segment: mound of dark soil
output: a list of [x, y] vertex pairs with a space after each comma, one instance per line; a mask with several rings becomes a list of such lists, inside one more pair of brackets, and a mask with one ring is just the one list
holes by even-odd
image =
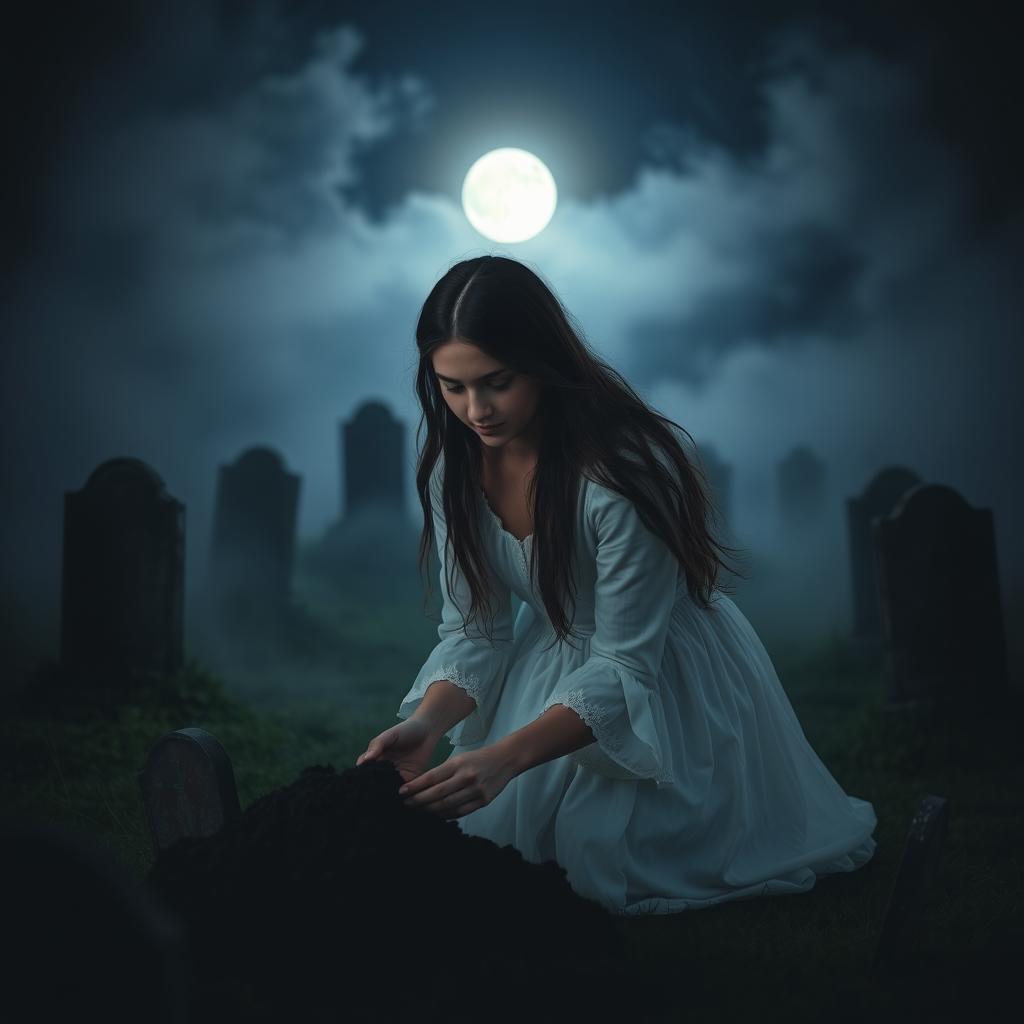
[[615, 918], [598, 904], [574, 893], [558, 863], [531, 864], [515, 849], [462, 833], [455, 822], [404, 804], [397, 792], [402, 780], [392, 764], [382, 760], [336, 773], [331, 766], [306, 768], [295, 782], [254, 802], [236, 823], [210, 839], [183, 839], [160, 856], [146, 881], [185, 922], [196, 986], [194, 1020], [339, 1021], [354, 1020], [477, 1021], [635, 1018], [637, 993]]

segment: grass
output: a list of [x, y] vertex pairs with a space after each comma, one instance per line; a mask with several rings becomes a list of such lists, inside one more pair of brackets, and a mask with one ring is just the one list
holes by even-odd
[[[973, 984], [969, 964], [989, 957], [996, 935], [1009, 935], [1018, 945], [1024, 887], [1024, 769], [1019, 751], [1019, 699], [994, 719], [946, 718], [929, 723], [891, 716], [883, 710], [880, 665], [852, 653], [840, 636], [831, 636], [812, 657], [772, 656], [809, 740], [846, 792], [871, 800], [878, 816], [876, 857], [857, 872], [824, 878], [808, 893], [743, 901], [675, 915], [618, 920], [631, 958], [657, 985], [668, 984], [678, 993], [678, 1011], [659, 1020], [716, 1021], [752, 1016], [791, 1021], [899, 1016], [930, 1007], [930, 1019], [939, 1019]], [[351, 765], [372, 736], [395, 722], [395, 709], [436, 636], [419, 597], [400, 612], [410, 627], [396, 630], [397, 611], [360, 603], [325, 605], [322, 594], [307, 606], [301, 641], [332, 662], [316, 676], [318, 685], [282, 692], [283, 662], [261, 676], [212, 671], [194, 659], [172, 679], [134, 680], [130, 692], [116, 692], [41, 661], [8, 698], [9, 708], [0, 724], [0, 805], [8, 813], [57, 822], [89, 833], [140, 879], [151, 865], [152, 851], [137, 778], [150, 745], [165, 731], [199, 725], [216, 735], [232, 757], [242, 809], [258, 797], [295, 779], [310, 764]], [[950, 828], [901, 982], [874, 975], [869, 968], [912, 811], [927, 791], [950, 798]], [[316, 616], [339, 625], [319, 632], [309, 624]], [[440, 743], [434, 764], [447, 757], [450, 747]], [[922, 991], [915, 969], [929, 979]], [[646, 1018], [639, 992], [638, 1021]]]

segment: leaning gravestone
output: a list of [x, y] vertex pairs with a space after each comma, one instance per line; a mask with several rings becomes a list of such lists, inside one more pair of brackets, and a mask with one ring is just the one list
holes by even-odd
[[101, 671], [119, 675], [124, 672], [163, 675], [178, 671], [183, 661], [184, 572], [184, 505], [169, 495], [161, 478], [149, 465], [137, 459], [125, 457], [108, 460], [95, 469], [80, 492], [65, 492], [60, 662], [63, 668]]
[[200, 728], [186, 728], [165, 734], [151, 748], [139, 779], [156, 857], [181, 838], [211, 836], [240, 817], [240, 808], [231, 761], [223, 747], [213, 735]]
[[207, 583], [209, 607], [217, 625], [231, 633], [249, 634], [281, 624], [289, 597], [293, 566], [300, 476], [286, 471], [282, 458], [268, 447], [254, 447], [243, 453], [233, 465], [220, 467]]
[[872, 965], [872, 969], [891, 969], [899, 966], [913, 939], [913, 933], [922, 910], [926, 891], [934, 874], [937, 861], [948, 827], [948, 799], [927, 793], [918, 804], [908, 830], [901, 859], [890, 895]]
[[889, 515], [901, 497], [911, 488], [921, 482], [917, 474], [903, 466], [884, 467], [871, 480], [860, 497], [848, 498], [846, 502], [853, 604], [853, 641], [860, 646], [876, 650], [881, 646], [881, 621], [875, 550], [872, 539], [871, 524], [877, 518]]
[[876, 547], [886, 659], [887, 701], [891, 706], [917, 701], [935, 705], [951, 701], [964, 710], [999, 707], [1008, 690], [1006, 651], [992, 511], [972, 508], [953, 488], [936, 484], [920, 484], [904, 494], [891, 515], [873, 523], [873, 541]]
[[822, 525], [825, 511], [825, 463], [805, 446], [797, 446], [778, 464], [777, 473], [781, 524], [783, 533], [791, 537], [800, 538], [809, 530], [815, 530]]

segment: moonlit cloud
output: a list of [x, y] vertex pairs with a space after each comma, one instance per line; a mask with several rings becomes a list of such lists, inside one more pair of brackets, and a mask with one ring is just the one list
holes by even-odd
[[209, 103], [129, 111], [68, 161], [55, 183], [45, 250], [9, 313], [5, 432], [22, 440], [7, 452], [5, 488], [20, 495], [14, 536], [34, 535], [56, 555], [61, 491], [80, 487], [95, 464], [113, 455], [130, 454], [152, 463], [189, 508], [190, 564], [205, 560], [216, 468], [253, 443], [272, 444], [303, 477], [300, 531], [315, 535], [337, 515], [337, 423], [367, 397], [383, 398], [408, 425], [410, 452], [418, 414], [412, 396], [415, 318], [430, 287], [455, 260], [485, 252], [503, 252], [525, 260], [555, 288], [595, 348], [621, 368], [652, 402], [735, 465], [738, 529], [749, 538], [769, 539], [773, 515], [765, 509], [774, 463], [795, 443], [809, 443], [829, 460], [833, 501], [857, 490], [883, 461], [906, 461], [924, 475], [962, 488], [972, 502], [998, 506], [997, 521], [1023, 511], [1010, 474], [981, 474], [979, 453], [1004, 450], [1018, 414], [1010, 390], [1020, 328], [1000, 238], [966, 239], [960, 167], [924, 128], [914, 79], [906, 69], [865, 53], [827, 51], [807, 34], [779, 37], [773, 73], [761, 91], [769, 143], [759, 156], [741, 160], [681, 129], [661, 126], [661, 160], [640, 168], [628, 190], [587, 203], [564, 196], [548, 229], [522, 246], [494, 247], [469, 227], [452, 193], [411, 192], [375, 222], [351, 198], [364, 151], [431, 119], [430, 84], [406, 73], [375, 82], [352, 69], [356, 56], [374, 41], [343, 25], [318, 37], [306, 62], [288, 72], [260, 73]]
[[366, 42], [357, 30], [344, 26], [317, 36], [309, 63], [289, 74], [267, 74], [242, 92], [173, 112], [155, 110], [120, 126], [83, 160], [67, 167], [61, 187], [69, 229], [87, 236], [99, 231], [153, 232], [154, 258], [229, 263], [275, 249], [285, 252], [320, 237], [332, 239], [349, 228], [339, 194], [356, 183], [359, 151], [391, 134], [399, 121], [423, 120], [433, 103], [426, 84], [409, 74], [375, 88], [350, 68]]

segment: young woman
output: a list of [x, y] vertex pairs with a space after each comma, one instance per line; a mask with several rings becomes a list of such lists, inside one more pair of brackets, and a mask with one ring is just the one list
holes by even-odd
[[[515, 847], [529, 861], [557, 860], [574, 890], [619, 914], [667, 913], [738, 898], [807, 891], [821, 874], [853, 870], [873, 856], [876, 819], [871, 803], [846, 795], [808, 743], [760, 639], [733, 602], [715, 585], [723, 551], [709, 530], [711, 505], [700, 473], [666, 418], [652, 411], [617, 373], [592, 352], [551, 290], [527, 266], [506, 257], [486, 256], [455, 264], [432, 289], [419, 317], [417, 390], [428, 433], [418, 461], [417, 484], [425, 520], [420, 549], [421, 570], [433, 536], [440, 560], [443, 604], [439, 638], [397, 712], [401, 722], [372, 739], [356, 764], [380, 758], [393, 761], [405, 782], [406, 803], [457, 821], [462, 831]], [[446, 762], [426, 771], [441, 735], [456, 748]], [[513, 615], [512, 593], [523, 602]]]

